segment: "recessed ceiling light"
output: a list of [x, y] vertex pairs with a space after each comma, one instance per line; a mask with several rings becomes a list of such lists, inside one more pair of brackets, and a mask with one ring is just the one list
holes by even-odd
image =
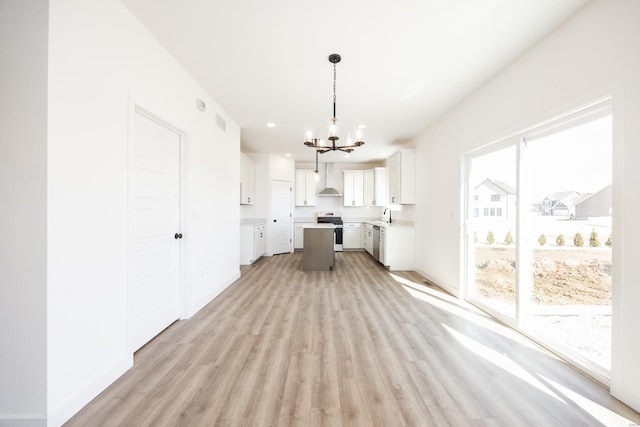
[[380, 156], [384, 156], [387, 154], [385, 152], [381, 152], [380, 155]]
[[276, 124], [273, 122], [267, 122], [266, 125], [267, 127], [272, 128], [276, 127]]
[[286, 153], [285, 156], [286, 157], [291, 157], [291, 154], [290, 153]]
[[345, 157], [348, 158], [350, 157], [350, 154], [345, 154]]

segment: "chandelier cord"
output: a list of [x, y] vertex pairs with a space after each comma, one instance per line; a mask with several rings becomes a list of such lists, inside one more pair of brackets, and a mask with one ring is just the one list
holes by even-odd
[[336, 63], [334, 63], [333, 66], [334, 70], [333, 81], [333, 118], [335, 121], [336, 117]]

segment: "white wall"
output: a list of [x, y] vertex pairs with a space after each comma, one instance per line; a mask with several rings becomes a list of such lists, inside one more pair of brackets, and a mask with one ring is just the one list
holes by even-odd
[[[48, 342], [47, 387], [49, 422], [53, 425], [63, 422], [129, 367], [132, 360], [127, 348], [127, 170], [128, 128], [134, 102], [183, 132], [183, 168], [184, 188], [183, 231], [184, 287], [183, 316], [192, 315], [239, 276], [239, 210], [236, 186], [229, 186], [228, 182], [239, 182], [239, 128], [143, 27], [118, 0], [51, 0], [50, 6], [49, 46], [48, 239]], [[226, 119], [226, 134], [216, 126], [215, 113], [219, 113]], [[207, 110], [203, 113], [196, 110], [196, 98], [205, 99]]]
[[2, 235], [0, 242], [0, 424], [18, 424], [21, 417], [23, 425], [44, 425], [46, 409], [46, 214], [47, 58], [48, 4], [46, 0], [23, 1], [19, 0], [2, 0], [0, 5], [0, 132], [0, 228]]
[[636, 362], [640, 349], [636, 326], [640, 323], [640, 286], [640, 265], [637, 261], [640, 236], [640, 197], [635, 184], [640, 182], [640, 119], [640, 48], [640, 2], [633, 0], [599, 1], [592, 2], [469, 97], [414, 141], [417, 147], [418, 192], [416, 214], [418, 270], [436, 282], [457, 293], [463, 280], [460, 270], [461, 249], [462, 245], [460, 221], [462, 179], [461, 160], [466, 152], [525, 128], [607, 93], [614, 93], [614, 175], [613, 179], [614, 221], [613, 277], [614, 285], [614, 324], [613, 361], [611, 385], [612, 393], [640, 410], [640, 365]]

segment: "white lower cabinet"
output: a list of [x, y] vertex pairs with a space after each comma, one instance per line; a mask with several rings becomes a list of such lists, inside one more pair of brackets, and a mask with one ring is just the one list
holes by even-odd
[[381, 264], [386, 266], [387, 264], [385, 263], [386, 257], [385, 249], [386, 245], [386, 227], [382, 227], [380, 228], [379, 239], [379, 261]]
[[356, 222], [345, 222], [343, 225], [343, 249], [347, 250], [350, 249], [362, 249], [362, 232], [361, 228], [362, 223]]
[[266, 253], [266, 225], [264, 224], [243, 224], [240, 228], [240, 265], [248, 265], [253, 263], [263, 255]]
[[254, 243], [255, 241], [254, 250], [254, 261], [263, 256], [266, 252], [266, 225], [254, 226]]
[[373, 255], [373, 225], [366, 223], [362, 226], [363, 232], [363, 248], [371, 255]]
[[392, 226], [381, 227], [380, 240], [380, 262], [392, 271], [396, 270], [400, 271], [415, 270], [415, 227], [411, 226], [400, 226], [394, 225]]
[[[415, 269], [415, 227], [410, 225], [387, 224], [376, 222], [380, 229], [378, 240], [379, 248], [379, 262], [392, 271], [411, 271]], [[366, 222], [362, 225], [363, 246], [367, 252], [373, 256], [373, 224]]]
[[304, 223], [295, 223], [294, 226], [294, 249], [303, 249], [304, 245]]

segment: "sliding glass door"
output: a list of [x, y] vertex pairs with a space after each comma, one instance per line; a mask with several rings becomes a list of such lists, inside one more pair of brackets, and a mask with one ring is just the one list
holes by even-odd
[[516, 315], [516, 294], [515, 243], [517, 237], [516, 222], [516, 147], [512, 145], [469, 159], [468, 191], [470, 196], [468, 218], [469, 249], [468, 280], [467, 295], [477, 302], [492, 309], [502, 317], [513, 320]]
[[530, 208], [526, 219], [528, 238], [526, 243], [527, 259], [531, 267], [532, 291], [529, 296], [530, 303], [527, 317], [521, 322], [526, 329], [570, 353], [576, 358], [584, 358], [606, 369], [610, 369], [611, 325], [611, 277], [612, 161], [612, 140], [611, 115], [540, 137], [527, 140], [523, 157], [528, 164], [527, 173], [522, 179], [530, 185], [525, 203]]
[[603, 101], [521, 134], [495, 148], [469, 155], [467, 159], [467, 278], [466, 295], [469, 300], [536, 339], [551, 349], [602, 377], [607, 377], [611, 364], [611, 266], [612, 188], [612, 124], [609, 102]]

